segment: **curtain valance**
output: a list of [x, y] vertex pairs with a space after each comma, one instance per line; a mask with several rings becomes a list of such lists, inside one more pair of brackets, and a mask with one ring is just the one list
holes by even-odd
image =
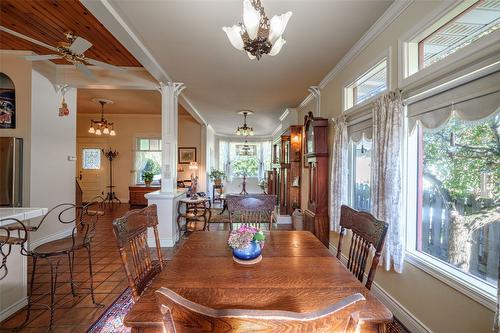
[[370, 117], [370, 119], [351, 125], [348, 125], [347, 130], [349, 140], [355, 143], [359, 143], [364, 138], [370, 140], [372, 139], [373, 135], [373, 121]]
[[445, 124], [453, 114], [466, 121], [476, 121], [487, 117], [499, 110], [500, 106], [500, 70], [490, 74], [445, 91], [431, 96], [408, 105], [408, 120], [409, 130], [412, 132], [417, 122], [421, 122], [422, 126], [428, 129], [435, 129]]

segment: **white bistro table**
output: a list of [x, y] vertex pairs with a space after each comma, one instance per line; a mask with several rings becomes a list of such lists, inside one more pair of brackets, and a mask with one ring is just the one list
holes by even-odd
[[[20, 255], [20, 246], [14, 246], [7, 260], [7, 264], [9, 269], [8, 274], [4, 279], [0, 281], [0, 321], [2, 321], [23, 307], [27, 304], [27, 260], [26, 256]], [[31, 219], [38, 218], [48, 213], [48, 208], [19, 207], [14, 208], [11, 207], [7, 208], [0, 208], [0, 226], [6, 226], [15, 223], [13, 220], [5, 220], [13, 218], [19, 220], [27, 226], [30, 226]], [[37, 220], [32, 222], [38, 222]]]

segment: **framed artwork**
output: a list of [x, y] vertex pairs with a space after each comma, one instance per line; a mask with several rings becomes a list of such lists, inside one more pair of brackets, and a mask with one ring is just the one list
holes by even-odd
[[196, 152], [196, 147], [179, 147], [178, 150], [178, 163], [181, 164], [188, 164], [191, 162], [195, 162], [197, 161]]
[[16, 129], [15, 104], [15, 89], [13, 81], [4, 73], [0, 73], [0, 129]]

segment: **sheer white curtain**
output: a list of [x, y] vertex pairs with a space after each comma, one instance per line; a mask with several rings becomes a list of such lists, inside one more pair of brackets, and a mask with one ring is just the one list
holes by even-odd
[[371, 205], [373, 215], [389, 224], [389, 227], [382, 256], [385, 269], [390, 270], [392, 262], [395, 272], [402, 273], [404, 258], [404, 233], [405, 227], [402, 218], [402, 152], [404, 115], [401, 95], [399, 91], [387, 93], [375, 101], [373, 111], [373, 135]]
[[494, 321], [493, 333], [500, 333], [500, 258], [499, 256], [498, 269], [499, 273], [498, 277], [497, 296], [497, 306]]
[[330, 229], [336, 231], [340, 231], [339, 223], [340, 219], [340, 206], [347, 203], [348, 185], [348, 137], [346, 121], [343, 115], [341, 115], [334, 120], [334, 134], [332, 150], [331, 172], [330, 191]]

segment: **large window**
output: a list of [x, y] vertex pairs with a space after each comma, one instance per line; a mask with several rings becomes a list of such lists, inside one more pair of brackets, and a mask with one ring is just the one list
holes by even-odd
[[370, 204], [371, 164], [371, 142], [367, 140], [363, 140], [358, 143], [351, 143], [351, 159], [350, 176], [350, 205], [355, 209], [369, 212], [371, 208]]
[[498, 115], [478, 123], [473, 121], [469, 123], [453, 117], [446, 125], [436, 130], [417, 129], [418, 133], [419, 157], [417, 196], [416, 250], [426, 254], [494, 286], [497, 284], [500, 246], [500, 116]]
[[260, 144], [254, 143], [242, 143], [230, 143], [230, 156], [231, 176], [234, 177], [259, 177], [260, 159]]
[[144, 182], [142, 178], [145, 172], [151, 172], [154, 174], [153, 183], [158, 183], [161, 178], [161, 140], [157, 138], [137, 138], [136, 145], [136, 154], [135, 158], [136, 174], [136, 184], [143, 184]]
[[373, 97], [386, 90], [387, 90], [387, 58], [385, 58], [360, 76], [352, 83], [347, 86], [344, 91], [345, 103], [345, 109], [348, 109], [365, 101]]

